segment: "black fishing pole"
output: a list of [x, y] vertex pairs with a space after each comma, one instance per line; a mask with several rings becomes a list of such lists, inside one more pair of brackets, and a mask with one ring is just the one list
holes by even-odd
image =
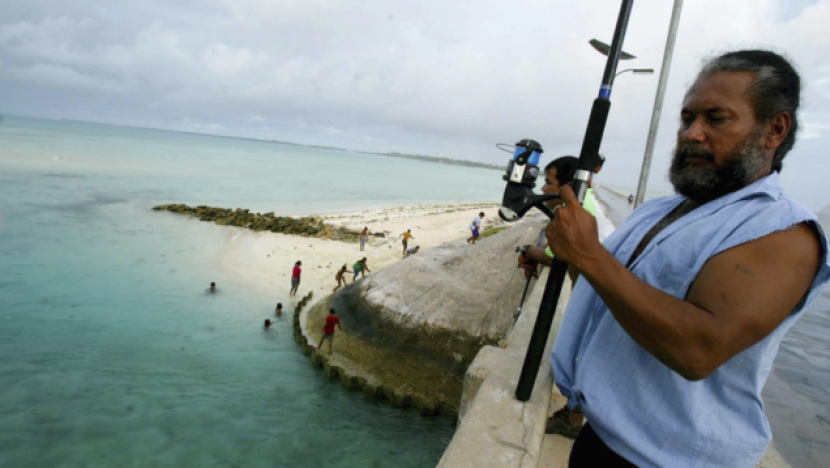
[[[621, 6], [598, 97], [594, 100], [579, 159], [578, 167], [571, 185], [580, 203], [583, 202], [591, 172], [598, 164], [600, 147], [610, 107], [610, 96], [624, 38], [634, 0], [623, 0]], [[553, 219], [553, 212], [544, 205], [544, 201], [556, 199], [558, 195], [535, 195], [532, 191], [538, 171], [538, 163], [542, 148], [536, 141], [523, 140], [517, 144], [513, 159], [509, 162], [505, 178], [507, 185], [499, 215], [507, 221], [517, 221], [530, 209], [536, 207]], [[554, 316], [569, 265], [554, 258], [548, 278], [537, 318], [532, 334], [516, 391], [516, 398], [521, 401], [529, 401], [543, 357]]]
[[[521, 314], [523, 305], [525, 301], [531, 282], [534, 278], [538, 278], [538, 271], [542, 266], [541, 264], [536, 267], [536, 274], [531, 274], [528, 270], [525, 287], [519, 304], [514, 316], [513, 327], [514, 327]], [[543, 228], [540, 232], [536, 246], [539, 247], [544, 244], [545, 236], [545, 229]], [[517, 247], [517, 253], [519, 252], [526, 253], [530, 246], [529, 244], [523, 247]]]

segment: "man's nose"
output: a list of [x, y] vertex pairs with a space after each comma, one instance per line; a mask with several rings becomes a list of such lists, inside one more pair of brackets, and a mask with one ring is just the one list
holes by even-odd
[[680, 135], [683, 142], [692, 143], [702, 143], [706, 141], [706, 137], [705, 133], [703, 129], [703, 125], [700, 118], [695, 118], [695, 119], [688, 128], [684, 129], [681, 128]]

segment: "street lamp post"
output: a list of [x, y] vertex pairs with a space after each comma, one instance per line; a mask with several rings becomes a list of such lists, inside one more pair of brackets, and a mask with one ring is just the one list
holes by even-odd
[[670, 26], [655, 100], [643, 163], [634, 204], [635, 210], [644, 200], [645, 194], [656, 137], [670, 68], [683, 0], [675, 0], [673, 8]]

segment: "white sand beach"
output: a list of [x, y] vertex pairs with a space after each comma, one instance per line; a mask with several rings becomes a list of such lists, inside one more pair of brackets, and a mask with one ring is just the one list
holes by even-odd
[[[446, 242], [470, 236], [469, 224], [480, 211], [486, 213], [482, 225], [484, 229], [503, 223], [497, 215], [498, 204], [460, 204], [456, 205], [425, 205], [364, 211], [326, 216], [326, 222], [356, 230], [368, 227], [370, 234], [384, 233], [385, 239], [370, 235], [365, 251], [361, 252], [359, 244], [319, 238], [309, 238], [266, 231], [257, 232], [235, 227], [226, 227], [228, 240], [217, 256], [220, 267], [265, 294], [273, 295], [275, 302], [282, 300], [286, 311], [292, 310], [294, 303], [312, 290], [315, 301], [329, 294], [336, 285], [335, 274], [345, 263], [350, 271], [354, 264], [365, 255], [370, 271], [376, 272], [402, 259], [402, 246], [399, 236], [409, 228], [413, 237], [408, 247], [420, 246], [421, 252]], [[303, 261], [301, 282], [297, 297], [288, 304], [284, 303], [289, 293], [292, 268], [297, 260]], [[350, 283], [353, 275], [347, 274]]]

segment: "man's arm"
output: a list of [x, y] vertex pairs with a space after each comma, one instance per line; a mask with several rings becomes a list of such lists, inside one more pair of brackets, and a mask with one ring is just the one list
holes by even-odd
[[519, 263], [525, 263], [526, 260], [531, 260], [536, 261], [542, 264], [547, 266], [551, 266], [553, 262], [553, 258], [547, 255], [545, 248], [547, 247], [542, 247], [530, 246], [524, 254], [520, 253]]
[[[528, 260], [536, 261], [543, 265], [551, 266], [553, 262], [553, 257], [547, 255], [546, 251], [546, 247], [538, 247], [530, 246], [525, 254], [519, 253], [519, 263], [523, 264]], [[572, 287], [575, 284], [579, 274], [578, 270], [571, 264], [568, 269], [568, 273], [572, 283]]]
[[597, 241], [595, 221], [578, 203], [568, 186], [561, 192], [568, 206], [558, 210], [557, 217], [548, 227], [547, 237], [556, 257], [573, 264], [591, 284], [623, 328], [637, 343], [667, 366], [688, 380], [702, 380], [732, 357], [768, 336], [791, 312], [807, 291], [817, 271], [820, 253], [820, 247], [812, 227], [802, 224], [735, 247], [712, 257], [703, 267], [691, 287], [686, 300], [678, 299], [643, 282], [622, 265]]

